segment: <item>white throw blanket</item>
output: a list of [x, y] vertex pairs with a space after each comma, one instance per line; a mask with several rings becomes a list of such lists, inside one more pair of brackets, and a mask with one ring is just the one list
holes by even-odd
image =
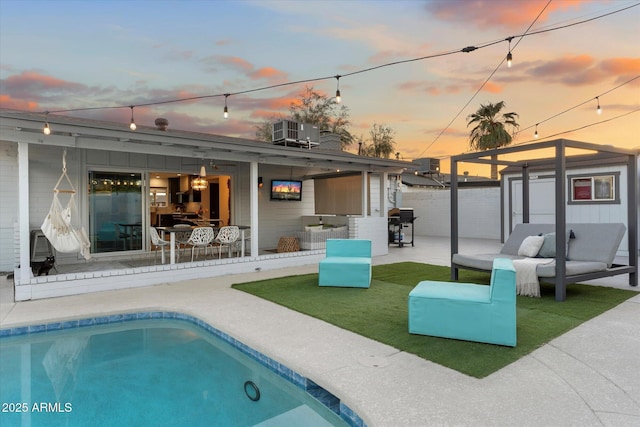
[[540, 288], [538, 279], [536, 269], [539, 264], [544, 264], [553, 262], [553, 259], [537, 258], [525, 258], [521, 259], [517, 259], [513, 260], [513, 264], [516, 271], [516, 291], [517, 295], [540, 297]]

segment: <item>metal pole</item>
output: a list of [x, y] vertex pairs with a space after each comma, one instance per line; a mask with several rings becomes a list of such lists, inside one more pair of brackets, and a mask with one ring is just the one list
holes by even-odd
[[530, 191], [528, 165], [526, 162], [522, 167], [522, 174], [523, 188], [522, 193], [523, 202], [522, 200], [523, 218], [523, 223], [530, 223]]
[[637, 269], [638, 253], [638, 183], [637, 155], [628, 155], [627, 180], [627, 216], [628, 238], [629, 265], [635, 267], [635, 271], [629, 274], [629, 285], [634, 286], [638, 286], [638, 273]]
[[[453, 159], [451, 161], [451, 183], [450, 198], [451, 210], [450, 214], [451, 226], [451, 240], [450, 244], [451, 252], [451, 260], [454, 254], [458, 253], [458, 193], [457, 170], [457, 161]], [[451, 271], [451, 280], [458, 280], [458, 270], [452, 266]]]
[[563, 140], [558, 140], [556, 147], [556, 154], [555, 195], [556, 211], [555, 215], [556, 227], [556, 270], [555, 297], [556, 301], [564, 301], [566, 298], [566, 257], [561, 255], [566, 252], [566, 176], [566, 166], [565, 145]]

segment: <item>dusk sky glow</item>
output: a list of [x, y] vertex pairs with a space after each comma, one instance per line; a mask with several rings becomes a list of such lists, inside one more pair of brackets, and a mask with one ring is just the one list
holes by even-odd
[[[0, 107], [40, 112], [84, 108], [137, 105], [201, 96], [220, 95], [197, 100], [135, 107], [136, 124], [151, 126], [157, 116], [169, 119], [170, 128], [255, 139], [256, 125], [276, 114], [286, 115], [290, 104], [308, 85], [331, 97], [336, 92], [336, 78], [254, 91], [250, 90], [296, 81], [341, 75], [339, 83], [343, 104], [349, 108], [354, 136], [366, 136], [374, 123], [387, 125], [395, 130], [396, 148], [403, 160], [432, 156], [444, 159], [469, 150], [466, 116], [476, 111], [481, 103], [506, 101], [506, 112], [518, 112], [521, 129], [514, 143], [532, 142], [536, 123], [541, 140], [548, 136], [628, 148], [640, 148], [640, 1], [618, 0], [522, 0], [376, 1], [328, 0], [284, 1], [132, 0], [62, 1], [0, 0]], [[59, 114], [130, 124], [130, 108], [106, 108]], [[562, 29], [512, 39], [513, 66], [507, 69], [508, 37], [531, 33], [588, 20], [594, 20]], [[448, 52], [452, 54], [398, 64], [349, 75], [355, 71]], [[223, 119], [224, 93], [233, 94], [228, 97], [229, 119]], [[464, 47], [492, 44], [468, 53], [459, 52]], [[602, 115], [596, 114], [597, 96], [602, 107]], [[488, 168], [473, 172], [488, 175]], [[497, 67], [495, 74], [480, 88]]]

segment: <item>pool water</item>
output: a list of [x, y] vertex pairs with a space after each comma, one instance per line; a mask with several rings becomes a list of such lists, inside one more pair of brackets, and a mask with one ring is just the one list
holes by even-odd
[[344, 426], [348, 423], [301, 388], [223, 340], [219, 339], [197, 325], [177, 320], [154, 319], [85, 327], [0, 338], [0, 423], [3, 427], [24, 425], [41, 426], [261, 426]]

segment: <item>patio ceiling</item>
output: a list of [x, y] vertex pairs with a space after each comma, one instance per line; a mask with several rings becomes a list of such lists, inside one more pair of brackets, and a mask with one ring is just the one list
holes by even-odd
[[52, 131], [50, 135], [44, 135], [42, 131], [45, 121], [45, 115], [14, 110], [0, 109], [0, 125], [2, 139], [10, 141], [98, 150], [119, 151], [133, 153], [154, 154], [203, 160], [246, 162], [312, 168], [355, 171], [384, 172], [398, 174], [411, 166], [411, 162], [360, 156], [343, 151], [318, 148], [310, 149], [284, 146], [248, 139], [176, 130], [161, 131], [153, 127], [138, 126], [137, 131], [132, 131], [124, 124], [50, 115], [46, 117]]

